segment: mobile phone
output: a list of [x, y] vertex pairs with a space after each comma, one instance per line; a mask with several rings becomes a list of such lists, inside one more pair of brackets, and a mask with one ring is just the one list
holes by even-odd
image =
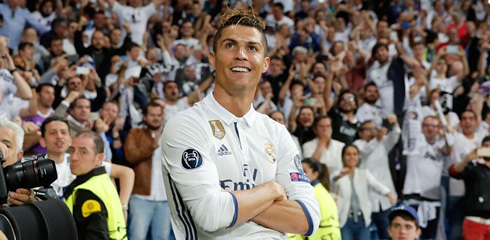
[[390, 39], [394, 42], [398, 42], [398, 33], [395, 31], [391, 31], [390, 35]]
[[446, 52], [449, 54], [458, 54], [459, 48], [458, 50], [458, 46], [454, 45], [448, 45], [446, 49]]
[[87, 67], [77, 67], [76, 70], [76, 75], [86, 75], [90, 73], [90, 69]]
[[478, 149], [477, 150], [477, 155], [479, 156], [486, 157], [490, 157], [490, 148], [480, 148]]
[[393, 127], [393, 124], [390, 124], [388, 120], [389, 119], [383, 119], [382, 123], [382, 127], [384, 127], [388, 129], [388, 131], [391, 131]]

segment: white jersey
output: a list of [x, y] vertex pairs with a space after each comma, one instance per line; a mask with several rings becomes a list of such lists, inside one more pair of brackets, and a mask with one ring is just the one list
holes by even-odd
[[423, 134], [420, 134], [416, 142], [415, 147], [416, 148], [415, 153], [407, 156], [407, 171], [403, 191], [403, 195], [414, 194], [418, 194], [423, 197], [433, 200], [440, 200], [440, 183], [444, 164], [446, 159], [442, 152], [442, 150], [445, 145], [445, 141], [442, 139], [436, 140], [435, 144], [429, 144]]
[[[454, 142], [451, 155], [451, 163], [455, 164], [463, 160], [466, 156], [469, 153], [476, 148], [481, 146], [482, 139], [488, 134], [484, 132], [475, 132], [473, 139], [467, 138], [464, 134], [460, 133], [456, 133], [454, 138]], [[464, 196], [465, 190], [464, 181], [453, 178], [450, 178], [449, 193], [450, 196]]]
[[286, 239], [286, 234], [259, 225], [252, 221], [235, 225], [239, 209], [233, 191], [246, 190], [270, 181], [275, 181], [283, 186], [289, 200], [296, 200], [304, 210], [310, 227], [308, 233], [312, 233], [318, 229], [320, 218], [319, 205], [307, 177], [303, 172], [298, 150], [285, 127], [251, 108], [248, 113], [241, 118], [237, 118], [216, 102], [211, 93], [206, 98], [189, 109], [178, 113], [167, 123], [162, 136], [163, 168], [162, 167], [169, 206], [171, 210], [171, 220], [176, 239], [232, 239], [236, 238], [251, 239]]

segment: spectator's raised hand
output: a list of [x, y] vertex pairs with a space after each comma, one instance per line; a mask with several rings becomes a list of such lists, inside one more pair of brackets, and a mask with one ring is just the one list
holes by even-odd
[[96, 132], [98, 133], [107, 132], [109, 128], [109, 127], [105, 122], [105, 121], [100, 118], [96, 120], [95, 123]]
[[21, 126], [24, 131], [25, 135], [32, 135], [39, 134], [40, 136], [40, 130], [39, 126], [32, 122], [24, 122]]
[[76, 91], [71, 91], [67, 97], [65, 98], [65, 102], [66, 101], [70, 104], [76, 99], [80, 96], [80, 93]]

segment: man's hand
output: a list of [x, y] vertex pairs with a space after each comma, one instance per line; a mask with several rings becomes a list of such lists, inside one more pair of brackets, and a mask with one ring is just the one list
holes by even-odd
[[23, 204], [31, 203], [36, 201], [34, 191], [27, 189], [20, 188], [15, 191], [17, 192], [9, 192], [9, 195], [7, 201], [11, 204], [18, 206], [25, 205]]
[[396, 125], [398, 123], [397, 120], [397, 116], [394, 114], [390, 114], [387, 118], [389, 124], [394, 125]]
[[38, 133], [40, 129], [38, 125], [37, 125], [33, 122], [26, 122], [22, 124], [22, 128], [24, 131], [26, 136], [27, 135], [33, 135]]
[[97, 133], [107, 132], [109, 127], [108, 126], [101, 118], [100, 118], [95, 121], [95, 125]]
[[113, 129], [113, 132], [118, 132], [123, 128], [125, 121], [122, 117], [118, 117], [116, 121], [115, 120], [115, 125]]
[[279, 201], [286, 200], [288, 199], [284, 189], [283, 186], [274, 181], [271, 181], [264, 184], [270, 185], [271, 190], [273, 191], [270, 191], [276, 195], [274, 196], [278, 196], [277, 197], [275, 200], [275, 201]]
[[378, 142], [380, 142], [383, 138], [383, 137], [387, 132], [388, 131], [386, 127], [382, 127], [378, 132], [377, 137], [376, 137]]
[[70, 104], [76, 99], [80, 96], [80, 93], [76, 91], [71, 91], [67, 97], [65, 98], [65, 102], [66, 101]]
[[470, 153], [468, 153], [464, 159], [464, 160], [466, 163], [470, 162], [475, 159], [478, 158], [478, 153], [477, 155], [478, 148], [473, 149]]

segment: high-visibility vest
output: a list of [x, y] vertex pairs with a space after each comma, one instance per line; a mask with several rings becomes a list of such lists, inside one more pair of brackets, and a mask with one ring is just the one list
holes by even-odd
[[73, 215], [73, 208], [76, 194], [79, 189], [87, 190], [93, 193], [101, 199], [108, 213], [108, 225], [109, 235], [110, 239], [125, 240], [127, 239], [127, 234], [125, 221], [122, 207], [119, 196], [115, 187], [108, 175], [104, 173], [92, 177], [85, 182], [75, 187], [72, 193], [65, 201], [65, 202]]
[[[321, 215], [321, 219], [319, 229], [315, 233], [308, 237], [308, 240], [341, 240], [341, 232], [339, 226], [339, 221], [337, 207], [336, 203], [330, 194], [321, 183], [317, 183], [314, 187], [314, 192], [320, 206]], [[305, 238], [298, 234], [288, 234], [287, 240], [301, 240]]]

